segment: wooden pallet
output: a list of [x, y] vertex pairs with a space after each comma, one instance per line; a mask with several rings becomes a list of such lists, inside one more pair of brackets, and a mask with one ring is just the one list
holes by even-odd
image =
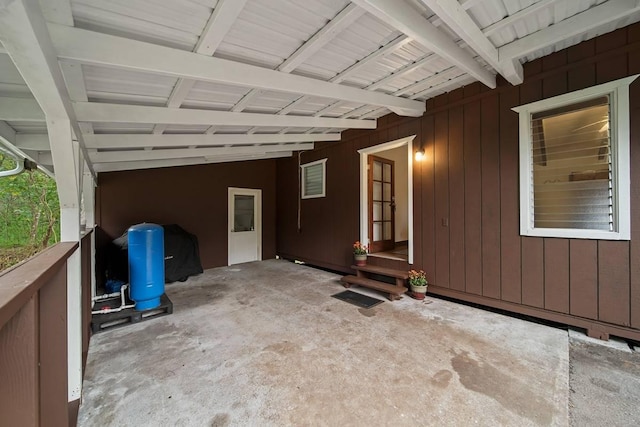
[[[168, 315], [173, 313], [173, 304], [166, 294], [161, 295], [161, 303], [159, 307], [150, 310], [138, 311], [133, 308], [126, 309], [119, 312], [104, 314], [92, 314], [91, 328], [93, 333], [101, 332], [151, 319]], [[110, 303], [105, 301], [96, 304], [93, 310], [96, 311]], [[119, 299], [116, 301], [119, 303]]]
[[[405, 293], [407, 289], [404, 285], [409, 272], [370, 265], [360, 266], [353, 266], [350, 267], [357, 272], [357, 276], [349, 275], [342, 278], [345, 287], [348, 288], [352, 285], [362, 286], [381, 291], [388, 294], [388, 298], [391, 300], [399, 299], [401, 295]], [[370, 274], [395, 278], [395, 285], [370, 278]]]

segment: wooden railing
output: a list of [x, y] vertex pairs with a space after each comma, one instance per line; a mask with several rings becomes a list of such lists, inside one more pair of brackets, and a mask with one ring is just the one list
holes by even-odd
[[93, 274], [92, 263], [92, 232], [88, 231], [83, 237], [81, 241], [81, 258], [82, 276], [81, 278], [82, 292], [82, 352], [83, 374], [88, 354], [89, 342], [91, 334], [91, 329], [90, 325], [91, 321], [92, 297], [91, 275]]
[[[0, 424], [10, 426], [67, 426], [76, 421], [70, 419], [68, 402], [67, 319], [67, 260], [78, 247], [78, 243], [58, 243], [25, 262], [0, 275]], [[89, 255], [87, 265], [83, 256], [83, 268], [91, 272]], [[83, 283], [88, 276], [83, 273]], [[83, 327], [88, 323], [83, 318]], [[86, 244], [88, 248], [90, 255], [90, 244]]]

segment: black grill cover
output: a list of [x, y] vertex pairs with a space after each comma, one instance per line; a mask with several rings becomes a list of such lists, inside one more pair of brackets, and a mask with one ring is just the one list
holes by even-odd
[[[165, 277], [165, 282], [186, 281], [188, 277], [203, 273], [200, 259], [198, 241], [196, 236], [189, 233], [176, 224], [163, 225], [164, 233]], [[121, 280], [128, 283], [128, 244], [127, 231], [112, 242], [107, 251], [107, 278]]]
[[176, 281], [186, 281], [189, 276], [200, 274], [203, 272], [200, 259], [198, 241], [196, 236], [189, 233], [176, 224], [164, 225], [165, 276], [165, 282], [170, 283]]

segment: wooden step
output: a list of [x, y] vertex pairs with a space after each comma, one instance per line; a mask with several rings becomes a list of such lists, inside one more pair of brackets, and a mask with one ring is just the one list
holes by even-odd
[[399, 270], [382, 267], [374, 265], [368, 265], [360, 266], [352, 265], [351, 267], [353, 270], [371, 273], [375, 274], [407, 280], [409, 276], [408, 271]]
[[378, 290], [389, 294], [389, 300], [399, 299], [400, 295], [406, 292], [407, 288], [403, 286], [395, 286], [387, 283], [381, 282], [363, 277], [359, 277], [351, 275], [343, 276], [342, 280], [345, 284], [346, 289], [351, 285], [356, 285], [370, 288]]
[[375, 254], [370, 254], [367, 259], [367, 265], [378, 266], [398, 270], [403, 271], [407, 271], [411, 269], [411, 265], [406, 261], [386, 258], [375, 256]]

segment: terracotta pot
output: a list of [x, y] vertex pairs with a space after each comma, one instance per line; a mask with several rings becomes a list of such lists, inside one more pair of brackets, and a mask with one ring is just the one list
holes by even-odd
[[354, 254], [355, 264], [357, 266], [362, 266], [366, 265], [367, 258], [367, 254]]
[[427, 291], [427, 286], [420, 286], [412, 285], [411, 283], [410, 288], [411, 286], [412, 295], [415, 299], [422, 300], [424, 299]]

